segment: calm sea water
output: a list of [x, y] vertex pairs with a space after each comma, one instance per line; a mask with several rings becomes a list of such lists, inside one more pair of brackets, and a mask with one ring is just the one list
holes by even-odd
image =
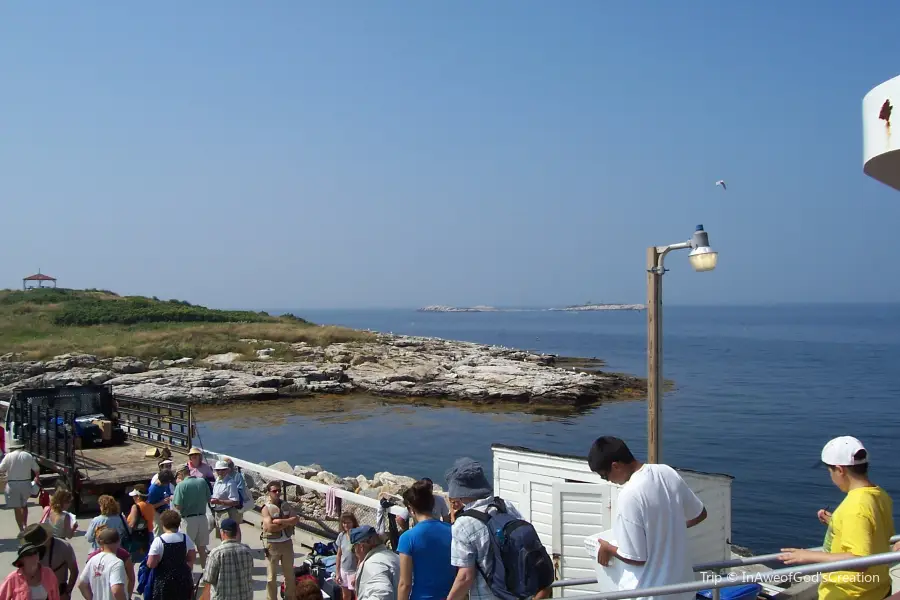
[[[664, 377], [674, 380], [677, 388], [664, 396], [662, 461], [680, 467], [733, 475], [733, 542], [760, 552], [773, 552], [784, 546], [821, 545], [824, 531], [814, 516], [818, 508], [837, 505], [842, 497], [824, 470], [815, 468], [822, 446], [835, 435], [855, 435], [869, 448], [873, 460], [872, 477], [900, 502], [900, 469], [897, 464], [900, 414], [900, 305], [665, 308]], [[624, 438], [641, 457], [646, 453], [646, 402], [609, 403], [575, 416], [488, 414], [455, 407], [410, 406], [357, 400], [312, 400], [301, 409], [274, 406], [251, 419], [228, 412], [202, 424], [203, 443], [251, 460], [286, 460], [293, 464], [317, 463], [341, 475], [371, 474], [384, 470], [442, 481], [444, 472], [459, 455], [469, 455], [490, 465], [492, 443], [514, 444], [547, 451], [586, 454], [595, 437], [610, 434]], [[629, 312], [418, 313], [412, 310], [376, 311], [292, 311], [316, 322], [517, 347], [564, 355], [607, 359], [608, 369], [645, 375], [646, 313]]]

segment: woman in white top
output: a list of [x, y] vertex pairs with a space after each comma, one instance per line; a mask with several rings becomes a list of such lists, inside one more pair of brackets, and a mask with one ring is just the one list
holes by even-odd
[[193, 582], [192, 571], [196, 553], [196, 546], [187, 534], [178, 532], [181, 525], [181, 517], [175, 510], [167, 510], [159, 517], [163, 533], [155, 538], [151, 544], [147, 559], [147, 566], [156, 570], [153, 586], [152, 600], [191, 600], [193, 595]]
[[73, 515], [67, 511], [73, 500], [72, 494], [68, 491], [59, 487], [51, 498], [49, 507], [45, 511], [40, 523], [50, 524], [54, 537], [62, 539], [69, 539], [74, 536], [78, 528], [78, 524]]

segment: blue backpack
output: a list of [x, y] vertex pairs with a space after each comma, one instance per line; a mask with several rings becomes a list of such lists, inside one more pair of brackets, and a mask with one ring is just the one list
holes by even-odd
[[503, 600], [522, 600], [533, 596], [550, 586], [554, 580], [554, 567], [551, 559], [533, 526], [528, 522], [514, 517], [507, 511], [506, 504], [501, 498], [497, 498], [483, 511], [473, 509], [463, 512], [459, 515], [471, 517], [483, 522], [489, 528], [491, 541], [488, 559], [489, 570], [486, 574], [479, 566], [479, 570], [489, 585], [494, 595]]

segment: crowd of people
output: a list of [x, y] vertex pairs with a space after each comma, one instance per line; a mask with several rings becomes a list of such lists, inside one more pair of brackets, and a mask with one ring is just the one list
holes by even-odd
[[[171, 461], [163, 461], [149, 486], [137, 486], [129, 493], [135, 502], [126, 518], [112, 497], [100, 497], [101, 514], [91, 521], [85, 536], [94, 549], [80, 573], [72, 546], [66, 541], [76, 531], [66, 511], [72, 496], [59, 489], [38, 524], [31, 525], [17, 512], [21, 541], [13, 571], [0, 586], [0, 600], [68, 600], [76, 588], [86, 600], [127, 600], [138, 592], [147, 600], [190, 600], [195, 596], [193, 568], [200, 564], [202, 597], [208, 600], [251, 600], [254, 551], [241, 540], [241, 513], [249, 499], [242, 476], [228, 460], [209, 466], [192, 450], [191, 461], [172, 472]], [[431, 479], [419, 480], [402, 492], [404, 530], [395, 543], [369, 525], [361, 525], [352, 511], [341, 514], [334, 579], [344, 600], [540, 600], [550, 597], [556, 569], [536, 532], [511, 504], [496, 496], [480, 463], [463, 457], [446, 472], [449, 503], [434, 493]], [[601, 436], [588, 452], [588, 466], [602, 479], [620, 486], [611, 540], [600, 540], [596, 561], [605, 567], [616, 559], [633, 570], [633, 590], [694, 580], [688, 547], [688, 530], [707, 519], [707, 509], [674, 468], [638, 461], [622, 439]], [[828, 527], [822, 551], [785, 548], [780, 558], [785, 565], [823, 563], [900, 549], [889, 542], [894, 532], [891, 497], [868, 478], [869, 455], [857, 438], [841, 437], [828, 442], [820, 455], [833, 483], [847, 495], [835, 512], [820, 510], [817, 518]], [[279, 575], [283, 580], [285, 599], [316, 600], [322, 597], [320, 581], [310, 574], [295, 579], [293, 535], [299, 519], [282, 497], [282, 485], [275, 480], [266, 487], [261, 539], [267, 562], [267, 600], [277, 600]], [[891, 581], [886, 565], [859, 572], [837, 572], [823, 575], [819, 588], [819, 600], [851, 598], [880, 600], [890, 595]], [[26, 457], [5, 457], [0, 470], [18, 469], [7, 487], [7, 502], [17, 509], [22, 495], [11, 485], [32, 474]], [[689, 600], [694, 592], [656, 597]], [[208, 553], [212, 531], [222, 541]]]

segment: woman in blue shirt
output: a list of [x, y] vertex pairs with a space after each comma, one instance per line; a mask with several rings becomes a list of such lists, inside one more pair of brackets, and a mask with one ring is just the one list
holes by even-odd
[[450, 564], [451, 532], [451, 525], [434, 518], [433, 513], [435, 502], [431, 483], [419, 480], [402, 495], [405, 502], [417, 525], [400, 535], [398, 550], [400, 557], [400, 580], [398, 588], [398, 600], [445, 600], [456, 578], [456, 568]]

